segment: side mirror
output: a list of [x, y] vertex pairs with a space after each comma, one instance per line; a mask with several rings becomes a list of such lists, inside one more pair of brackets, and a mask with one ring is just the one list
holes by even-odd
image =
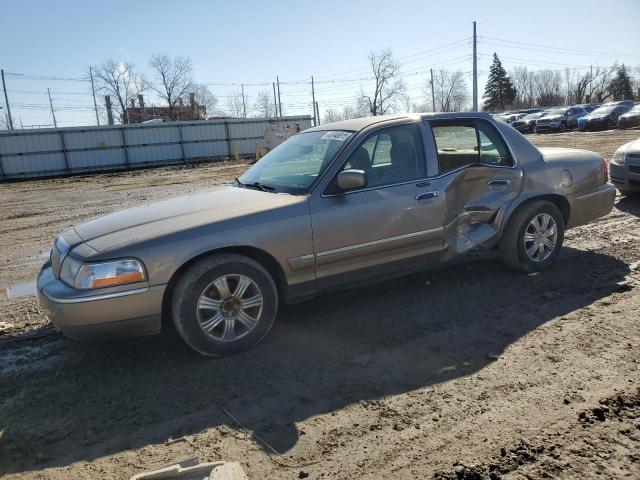
[[337, 179], [337, 185], [341, 190], [346, 191], [361, 188], [367, 186], [367, 178], [366, 173], [362, 170], [352, 169], [348, 169], [343, 171], [338, 174]]

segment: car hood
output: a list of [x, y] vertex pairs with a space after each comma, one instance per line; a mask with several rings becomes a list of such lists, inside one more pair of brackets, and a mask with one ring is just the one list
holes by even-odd
[[637, 139], [629, 142], [621, 146], [620, 149], [624, 149], [627, 153], [640, 153], [640, 138]]
[[621, 115], [620, 118], [624, 117], [625, 118], [629, 118], [638, 117], [640, 116], [640, 112], [628, 112], [626, 113]]
[[551, 115], [547, 116], [543, 116], [538, 119], [541, 120], [547, 120], [549, 121], [560, 120], [564, 118], [564, 116], [560, 115]]
[[257, 190], [232, 187], [221, 187], [212, 191], [180, 197], [119, 211], [76, 226], [75, 231], [88, 245], [99, 252], [104, 250], [203, 225], [235, 219], [242, 216], [271, 210], [306, 201], [306, 197], [265, 192]]

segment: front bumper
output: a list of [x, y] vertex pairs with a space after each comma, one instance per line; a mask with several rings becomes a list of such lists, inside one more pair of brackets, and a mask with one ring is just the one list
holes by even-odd
[[584, 123], [584, 126], [582, 127], [585, 131], [594, 130], [602, 130], [608, 127], [608, 123], [606, 119], [590, 119]]
[[116, 338], [151, 335], [161, 332], [161, 322], [162, 300], [166, 285], [148, 286], [116, 291], [112, 289], [99, 291], [81, 292], [70, 287], [54, 277], [51, 264], [47, 263], [42, 267], [37, 280], [37, 290], [40, 304], [47, 312], [50, 319], [62, 333], [71, 338], [81, 340]]
[[620, 164], [610, 163], [610, 174], [611, 182], [620, 190], [628, 192], [640, 192], [640, 161], [636, 159], [635, 164], [631, 163]]
[[640, 115], [636, 116], [630, 117], [620, 117], [618, 121], [618, 126], [621, 128], [631, 128], [640, 126]]
[[569, 199], [570, 205], [570, 216], [568, 228], [571, 228], [586, 224], [592, 221], [605, 216], [611, 212], [614, 204], [616, 193], [616, 189], [612, 183], [608, 182], [598, 187], [572, 195]]
[[535, 125], [534, 130], [535, 133], [550, 132], [556, 131], [557, 132], [561, 130], [561, 128], [562, 122], [552, 122], [554, 123], [537, 124]]

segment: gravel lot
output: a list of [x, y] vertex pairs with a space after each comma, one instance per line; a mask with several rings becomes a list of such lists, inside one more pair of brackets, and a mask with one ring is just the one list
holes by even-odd
[[[593, 224], [570, 231], [556, 267], [542, 274], [527, 276], [510, 271], [494, 258], [473, 257], [465, 264], [356, 289], [284, 309], [267, 341], [247, 353], [224, 359], [205, 359], [164, 336], [103, 344], [77, 344], [55, 334], [41, 340], [0, 343], [0, 475], [7, 478], [57, 479], [122, 478], [192, 457], [201, 461], [239, 460], [250, 478], [434, 478], [439, 479], [640, 478], [640, 242], [640, 198], [619, 198], [611, 214]], [[0, 286], [33, 280], [57, 233], [91, 217], [151, 201], [205, 189], [237, 177], [248, 165], [228, 162], [89, 176], [0, 184]], [[638, 131], [530, 135], [537, 145], [587, 148], [610, 158], [618, 146], [640, 136]], [[0, 336], [39, 328], [47, 322], [33, 297], [0, 300]]]

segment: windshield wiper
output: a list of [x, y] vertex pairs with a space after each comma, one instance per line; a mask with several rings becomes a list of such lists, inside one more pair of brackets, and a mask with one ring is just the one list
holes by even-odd
[[272, 186], [258, 182], [257, 181], [252, 183], [245, 184], [241, 182], [238, 178], [235, 178], [235, 182], [240, 186], [246, 188], [251, 188], [258, 189], [265, 192], [271, 192], [276, 190], [276, 188]]

